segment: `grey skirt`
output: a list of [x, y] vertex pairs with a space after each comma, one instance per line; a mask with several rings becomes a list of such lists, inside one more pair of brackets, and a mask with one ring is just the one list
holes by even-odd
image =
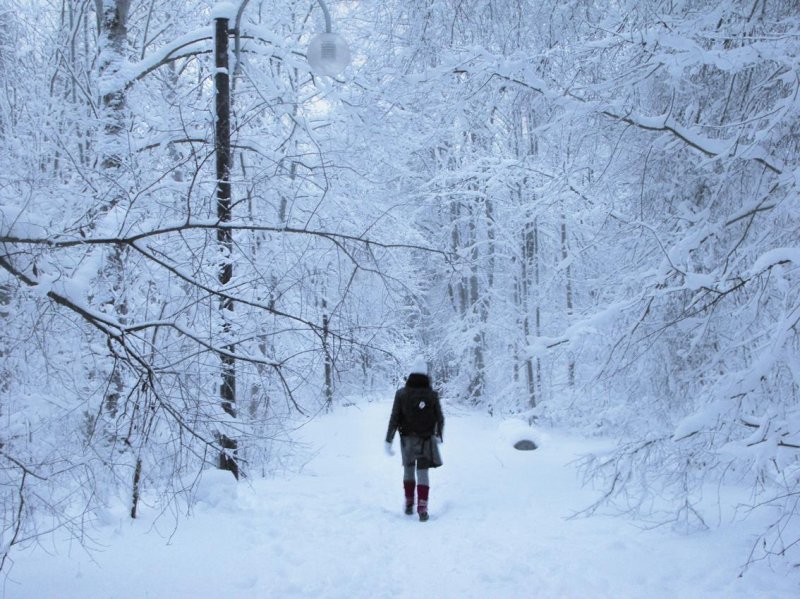
[[415, 464], [420, 469], [436, 468], [442, 465], [443, 463], [438, 447], [438, 443], [435, 437], [420, 437], [408, 435], [403, 437], [401, 434], [401, 447], [402, 461], [404, 466], [411, 466]]

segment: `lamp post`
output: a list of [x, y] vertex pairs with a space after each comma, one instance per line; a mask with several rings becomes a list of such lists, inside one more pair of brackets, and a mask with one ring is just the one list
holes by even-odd
[[[223, 2], [215, 6], [212, 13], [214, 24], [215, 141], [216, 173], [216, 198], [217, 218], [220, 226], [217, 230], [217, 239], [222, 257], [218, 274], [218, 281], [222, 289], [229, 284], [233, 276], [233, 242], [231, 228], [224, 226], [231, 222], [232, 212], [231, 187], [230, 175], [232, 162], [230, 117], [231, 109], [229, 54], [230, 19], [237, 15], [237, 10], [231, 3]], [[312, 39], [307, 52], [307, 57], [313, 73], [321, 75], [336, 76], [350, 63], [350, 51], [341, 36], [332, 32], [330, 14], [324, 0], [316, 0], [322, 9], [325, 17], [326, 31]], [[220, 356], [222, 367], [220, 390], [221, 408], [232, 418], [236, 418], [236, 388], [235, 345], [230, 341], [231, 327], [230, 317], [234, 309], [234, 301], [227, 296], [220, 299], [220, 310], [223, 336], [226, 344]], [[237, 441], [221, 433], [218, 440], [222, 450], [219, 457], [219, 469], [231, 471], [238, 480], [240, 472], [236, 456], [238, 446]], [[239, 17], [249, 0], [244, 0], [238, 10]]]
[[[230, 174], [232, 161], [230, 141], [230, 85], [228, 47], [228, 15], [225, 9], [229, 7], [219, 5], [215, 8], [214, 25], [215, 140], [216, 176], [216, 205], [218, 222], [223, 225], [230, 223], [232, 210]], [[236, 374], [234, 357], [235, 346], [231, 343], [223, 347], [225, 352], [221, 354], [222, 371], [220, 385], [220, 396], [222, 409], [232, 418], [236, 418]], [[225, 226], [217, 228], [217, 239], [222, 257], [217, 279], [223, 289], [233, 277], [232, 251], [233, 247], [231, 230]], [[219, 457], [218, 468], [230, 471], [238, 480], [240, 472], [236, 456], [238, 442], [221, 432], [218, 440], [222, 450]], [[221, 297], [220, 304], [223, 336], [228, 343], [231, 329], [230, 316], [234, 309], [234, 304], [230, 297]]]

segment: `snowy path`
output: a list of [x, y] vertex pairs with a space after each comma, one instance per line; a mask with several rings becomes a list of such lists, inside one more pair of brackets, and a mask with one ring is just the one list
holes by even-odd
[[799, 597], [797, 581], [762, 568], [753, 570], [740, 580], [736, 575], [749, 547], [743, 523], [685, 538], [665, 529], [642, 531], [629, 522], [618, 518], [564, 519], [591, 501], [592, 491], [580, 488], [571, 461], [593, 443], [545, 433], [540, 450], [522, 453], [509, 448], [502, 424], [483, 415], [448, 415], [443, 468], [432, 472], [431, 521], [425, 524], [401, 513], [402, 489], [399, 457], [386, 457], [381, 444], [391, 404], [380, 402], [348, 407], [309, 423], [300, 433], [315, 455], [299, 475], [262, 481], [232, 490], [209, 484], [208, 501], [198, 506], [192, 519], [182, 518], [177, 532], [169, 515], [153, 522], [124, 520], [97, 533], [104, 550], [88, 555], [77, 546], [58, 545], [53, 556], [40, 549], [19, 556], [5, 585], [5, 597], [26, 599], [309, 598], [523, 598], [768, 598]]

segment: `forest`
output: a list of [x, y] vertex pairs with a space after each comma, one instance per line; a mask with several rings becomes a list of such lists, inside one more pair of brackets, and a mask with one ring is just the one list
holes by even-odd
[[[800, 9], [796, 0], [328, 0], [334, 31], [346, 39], [353, 60], [340, 75], [315, 74], [305, 59], [309, 39], [325, 27], [319, 1], [1, 0], [0, 19], [0, 568], [18, 547], [58, 528], [80, 539], [102, 505], [122, 496], [136, 519], [142, 498], [159, 507], [189, 500], [200, 472], [217, 467], [240, 479], [266, 478], [292, 441], [295, 422], [337, 410], [366, 392], [398, 385], [414, 356], [425, 356], [445, 402], [492, 415], [515, 415], [534, 425], [620, 439], [612, 452], [585, 456], [581, 471], [602, 493], [586, 511], [613, 509], [691, 532], [713, 526], [698, 499], [725, 482], [750, 485], [752, 510], [770, 514], [748, 560], [776, 557], [800, 564]], [[220, 137], [220, 81], [229, 90], [227, 136]], [[229, 45], [220, 64], [213, 38], [221, 21]], [[232, 160], [219, 170], [223, 150]]]

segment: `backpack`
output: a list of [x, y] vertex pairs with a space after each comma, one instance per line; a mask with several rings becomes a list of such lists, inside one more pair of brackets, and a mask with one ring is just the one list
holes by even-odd
[[435, 408], [435, 402], [437, 398], [435, 392], [425, 389], [408, 389], [406, 394], [404, 415], [405, 419], [404, 434], [412, 434], [423, 437], [433, 435], [435, 431], [437, 420], [437, 414]]

